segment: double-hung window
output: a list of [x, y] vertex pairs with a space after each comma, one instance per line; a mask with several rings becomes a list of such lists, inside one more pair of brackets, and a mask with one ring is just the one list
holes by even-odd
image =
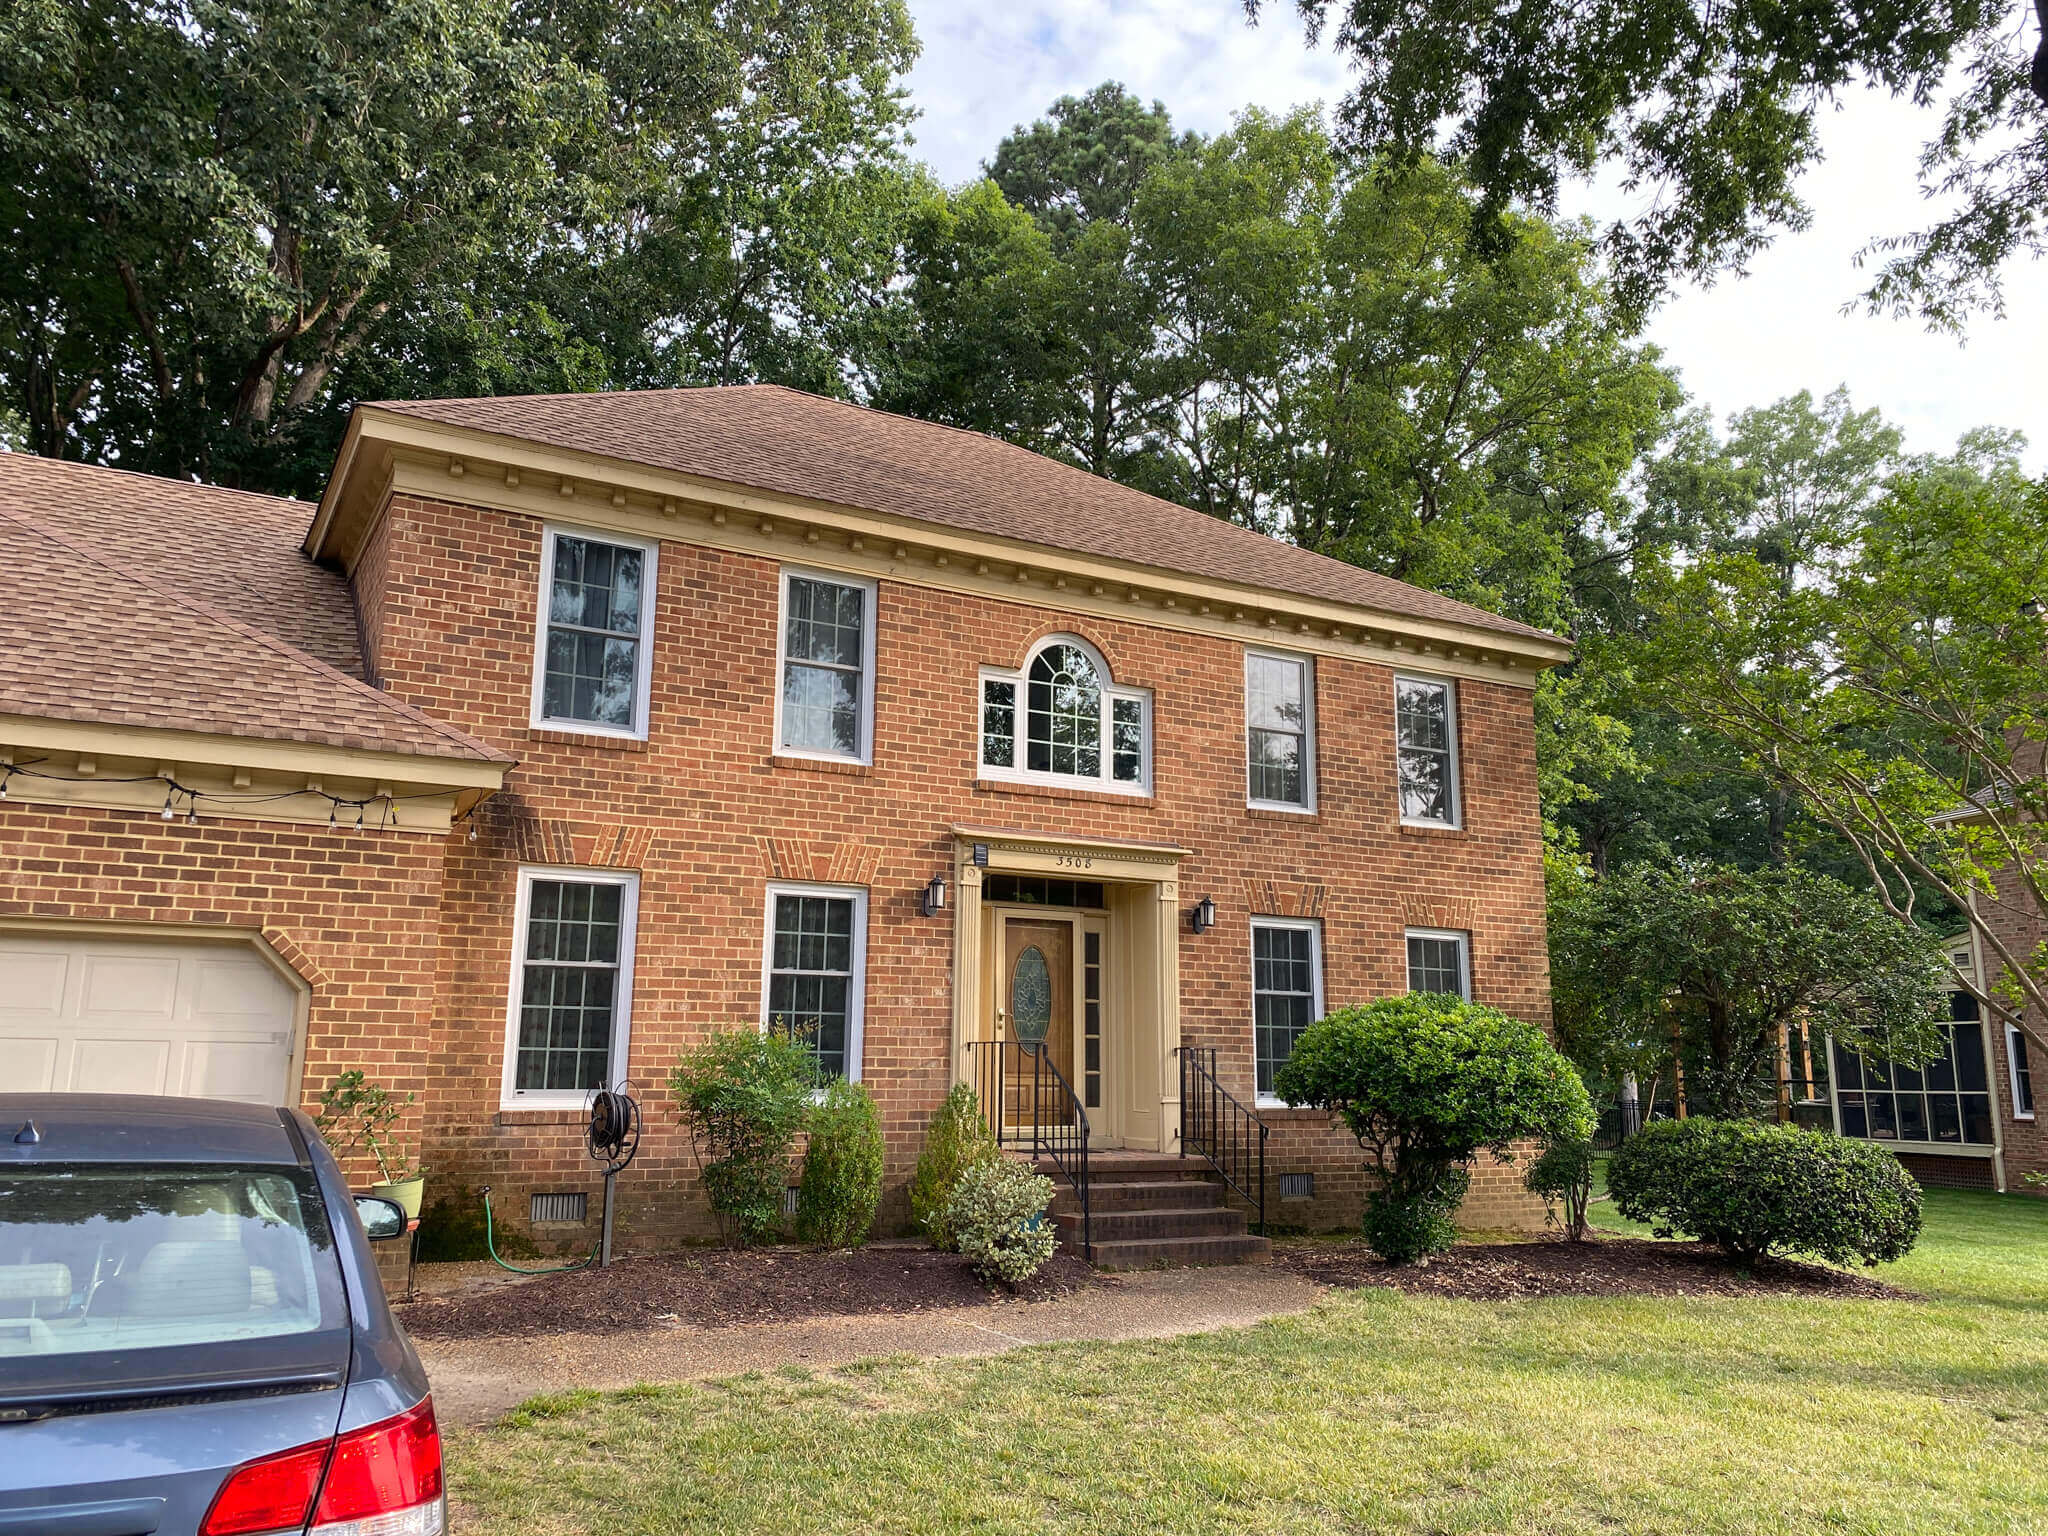
[[2019, 1119], [2032, 1120], [2036, 1117], [2027, 1038], [2015, 1025], [2008, 1023], [2005, 1028], [2008, 1065], [2014, 1116]]
[[1397, 675], [1395, 679], [1397, 776], [1401, 821], [1412, 824], [1456, 827], [1459, 823], [1459, 800], [1456, 711], [1454, 686], [1446, 681]]
[[782, 575], [776, 718], [777, 751], [790, 754], [868, 762], [871, 754], [874, 675], [875, 585], [855, 578], [785, 569]]
[[1246, 652], [1247, 799], [1251, 806], [1301, 811], [1314, 809], [1314, 664], [1308, 658], [1257, 651]]
[[1125, 794], [1149, 794], [1151, 758], [1150, 694], [1115, 684], [1101, 655], [1075, 637], [1054, 637], [1035, 646], [1020, 670], [984, 669], [981, 675], [980, 773], [983, 778], [1061, 784]]
[[804, 1042], [816, 1052], [825, 1077], [861, 1078], [867, 891], [857, 887], [774, 884], [768, 888], [764, 958], [762, 1019], [765, 1028]]
[[1406, 935], [1408, 986], [1411, 993], [1429, 992], [1449, 994], [1470, 1000], [1469, 938], [1464, 932], [1430, 929], [1408, 929]]
[[550, 528], [543, 537], [543, 583], [531, 724], [643, 739], [647, 734], [650, 690], [652, 609], [656, 583], [657, 546], [650, 542]]
[[520, 870], [503, 1100], [508, 1105], [581, 1104], [589, 1089], [614, 1083], [626, 1074], [638, 881], [637, 875], [527, 867]]
[[1300, 1035], [1324, 1013], [1319, 926], [1314, 920], [1254, 918], [1251, 924], [1253, 1021], [1257, 1097], [1274, 1103], [1274, 1079]]

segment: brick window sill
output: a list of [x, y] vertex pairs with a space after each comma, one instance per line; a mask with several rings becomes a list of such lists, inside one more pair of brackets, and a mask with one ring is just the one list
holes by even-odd
[[1274, 823], [1315, 825], [1319, 820], [1319, 812], [1315, 810], [1288, 811], [1248, 805], [1245, 809], [1246, 819]]
[[1469, 828], [1465, 826], [1452, 827], [1428, 826], [1401, 823], [1397, 825], [1399, 836], [1426, 839], [1461, 839], [1469, 836]]
[[854, 762], [778, 754], [769, 754], [767, 761], [770, 768], [858, 777], [868, 777], [874, 772], [871, 765]]
[[534, 741], [552, 744], [611, 751], [646, 753], [649, 749], [649, 741], [642, 739], [573, 732], [550, 728], [535, 727], [529, 729], [529, 736]]
[[1064, 786], [1035, 784], [977, 778], [971, 782], [971, 789], [978, 794], [1073, 801], [1150, 808], [1156, 806], [1156, 797], [1149, 795], [1133, 795], [1069, 788]]
[[585, 1125], [589, 1117], [583, 1110], [571, 1108], [520, 1108], [499, 1110], [494, 1122], [502, 1127], [552, 1126]]

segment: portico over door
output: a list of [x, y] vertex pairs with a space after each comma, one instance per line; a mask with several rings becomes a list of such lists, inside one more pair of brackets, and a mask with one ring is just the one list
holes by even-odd
[[986, 1062], [1003, 1057], [1003, 1116], [1050, 1111], [1045, 1095], [1064, 1092], [1065, 1113], [1085, 1116], [1091, 1146], [1172, 1149], [1178, 1137], [1177, 1075], [1171, 1070], [1171, 1052], [1178, 1043], [1178, 863], [1187, 851], [1175, 846], [1053, 836], [1014, 830], [956, 827], [954, 1081], [973, 1083], [984, 1100], [996, 1091]]

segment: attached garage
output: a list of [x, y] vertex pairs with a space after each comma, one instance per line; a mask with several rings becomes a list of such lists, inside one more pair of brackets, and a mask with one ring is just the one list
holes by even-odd
[[0, 1092], [66, 1091], [188, 1095], [277, 1104], [295, 1102], [292, 1068], [301, 1009], [299, 989], [253, 944], [209, 938], [0, 929]]

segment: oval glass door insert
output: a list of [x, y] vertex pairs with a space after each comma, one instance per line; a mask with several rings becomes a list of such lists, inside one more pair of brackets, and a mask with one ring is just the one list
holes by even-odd
[[1044, 1041], [1049, 1031], [1052, 1010], [1051, 981], [1048, 963], [1041, 949], [1034, 945], [1021, 950], [1014, 965], [1011, 988], [1011, 1014], [1014, 1033], [1019, 1042], [1034, 1046]]

